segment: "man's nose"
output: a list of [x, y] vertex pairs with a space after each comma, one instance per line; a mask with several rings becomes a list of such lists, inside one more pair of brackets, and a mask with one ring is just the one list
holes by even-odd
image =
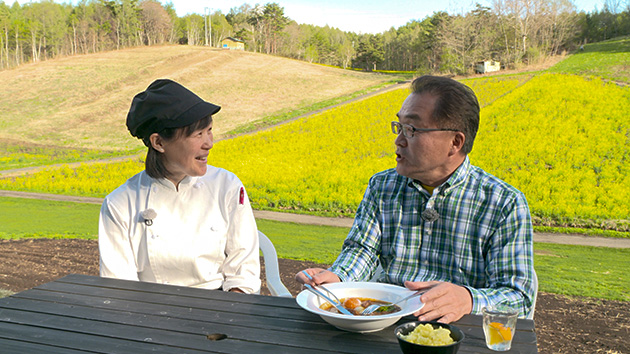
[[398, 134], [395, 139], [395, 145], [400, 146], [406, 146], [407, 142], [407, 139], [402, 132]]

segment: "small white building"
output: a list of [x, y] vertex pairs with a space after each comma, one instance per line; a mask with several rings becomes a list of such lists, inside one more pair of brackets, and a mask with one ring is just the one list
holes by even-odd
[[500, 71], [501, 68], [500, 63], [501, 62], [491, 60], [485, 61], [477, 62], [475, 66], [475, 72], [481, 74], [485, 73], [492, 72]]

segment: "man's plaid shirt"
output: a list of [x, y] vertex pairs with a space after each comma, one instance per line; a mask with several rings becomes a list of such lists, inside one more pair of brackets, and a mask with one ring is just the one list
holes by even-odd
[[[524, 195], [516, 189], [479, 168], [471, 165], [468, 157], [445, 183], [436, 188], [431, 196], [417, 181], [398, 175], [394, 168], [378, 173], [371, 178], [363, 199], [358, 208], [353, 226], [343, 245], [342, 251], [330, 270], [337, 274], [342, 281], [365, 281], [371, 278], [380, 262], [385, 272], [378, 281], [402, 285], [406, 281], [445, 281], [467, 287], [472, 294], [474, 314], [480, 314], [483, 306], [503, 304], [519, 309], [521, 318], [531, 313], [538, 286], [533, 264], [533, 238], [530, 212]], [[439, 218], [433, 222], [424, 220], [421, 215], [425, 209], [435, 209]]]

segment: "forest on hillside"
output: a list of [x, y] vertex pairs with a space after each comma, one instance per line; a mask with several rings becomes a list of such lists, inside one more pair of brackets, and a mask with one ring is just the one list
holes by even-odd
[[10, 6], [0, 2], [0, 70], [62, 56], [91, 53], [136, 46], [170, 44], [219, 46], [220, 41], [230, 36], [245, 42], [245, 50], [282, 56], [312, 62], [362, 70], [409, 71], [420, 73], [466, 74], [472, 72], [476, 62], [484, 60], [499, 61], [504, 67], [512, 68], [536, 62], [549, 56], [572, 51], [584, 44], [630, 34], [630, 2], [624, 6], [621, 0], [605, 0], [603, 8], [589, 13], [578, 12], [571, 0], [493, 0], [490, 8], [477, 4], [470, 12], [451, 14], [441, 11], [421, 19], [413, 19], [403, 26], [377, 34], [345, 32], [338, 29], [297, 23], [286, 16], [280, 2], [233, 7], [226, 15], [220, 12], [194, 14], [178, 17], [172, 3], [163, 4], [154, 0], [81, 0], [75, 5], [67, 3], [59, 4], [49, 0], [20, 4], [16, 1]]

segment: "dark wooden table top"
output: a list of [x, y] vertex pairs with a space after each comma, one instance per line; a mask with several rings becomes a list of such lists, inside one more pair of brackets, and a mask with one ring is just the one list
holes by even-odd
[[[142, 353], [147, 352], [170, 353], [190, 353], [203, 352], [226, 353], [400, 353], [400, 349], [393, 333], [395, 325], [374, 333], [360, 334], [341, 331], [323, 321], [320, 317], [302, 309], [296, 304], [295, 299], [256, 295], [249, 295], [73, 274], [57, 280], [0, 300], [0, 352], [5, 353]], [[494, 353], [485, 347], [480, 316], [467, 315], [455, 324], [467, 335], [458, 353]], [[519, 319], [511, 353], [537, 353], [536, 338], [533, 321]], [[399, 323], [413, 321], [413, 317], [405, 317]]]

